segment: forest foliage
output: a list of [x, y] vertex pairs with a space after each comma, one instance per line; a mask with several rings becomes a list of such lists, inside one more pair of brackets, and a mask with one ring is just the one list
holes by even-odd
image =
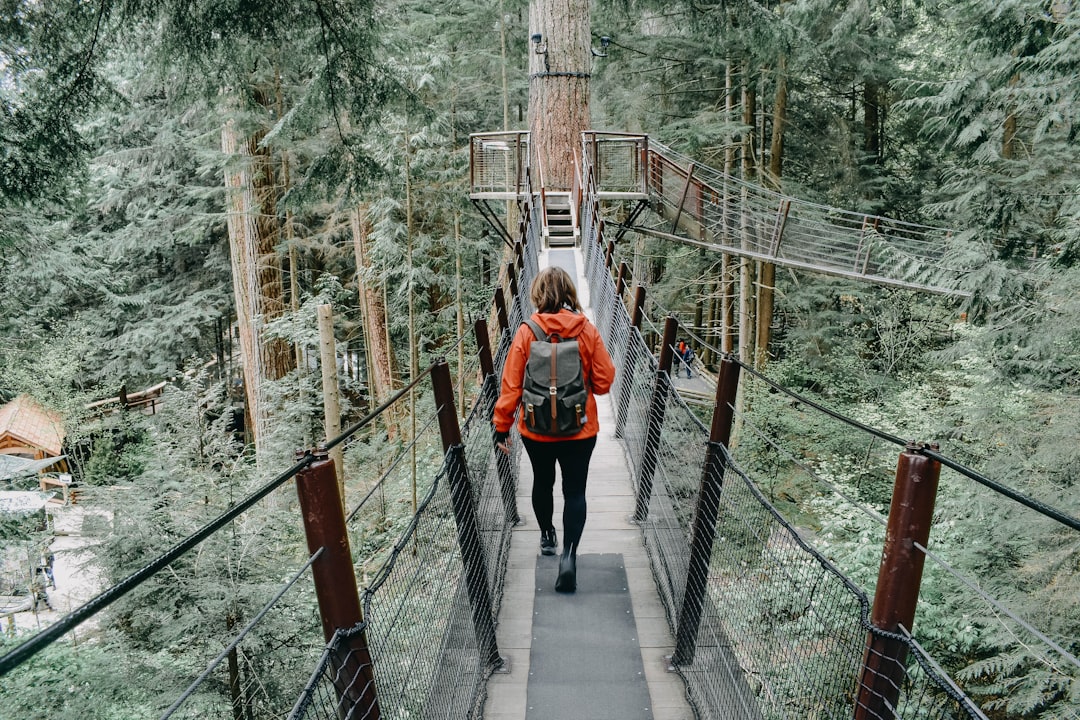
[[[100, 489], [101, 504], [125, 501], [101, 535], [98, 561], [109, 579], [119, 578], [256, 486], [261, 472], [288, 465], [294, 450], [322, 437], [315, 306], [334, 304], [337, 342], [353, 364], [343, 379], [344, 417], [355, 420], [374, 402], [371, 318], [381, 303], [386, 370], [398, 388], [448, 348], [484, 307], [498, 278], [502, 244], [468, 204], [468, 133], [526, 127], [528, 8], [521, 0], [433, 2], [25, 2], [0, 3], [0, 401], [26, 392], [65, 414], [68, 441], [85, 484]], [[775, 380], [891, 433], [941, 443], [943, 452], [1050, 505], [1079, 516], [1080, 266], [1080, 15], [1069, 0], [749, 1], [718, 3], [597, 0], [592, 9], [593, 38], [611, 43], [591, 60], [593, 127], [647, 133], [690, 157], [808, 201], [954, 229], [952, 253], [964, 260], [963, 299], [924, 295], [780, 270], [767, 372]], [[189, 674], [223, 630], [252, 613], [260, 592], [278, 579], [277, 557], [301, 558], [302, 539], [282, 508], [271, 507], [206, 554], [217, 560], [176, 568], [183, 582], [150, 587], [107, 617], [100, 648], [124, 647], [129, 670], [162, 683]], [[946, 561], [1077, 656], [1080, 648], [1080, 538], [946, 472], [931, 539]], [[1027, 636], [938, 569], [925, 582], [917, 629], [929, 648], [995, 718], [1080, 717], [1080, 670]], [[266, 157], [271, 254], [281, 271], [282, 310], [266, 327], [297, 358], [266, 392], [272, 421], [258, 458], [235, 437], [238, 368], [214, 356], [232, 356], [236, 315], [226, 178], [239, 164], [222, 150], [223, 127], [248, 140], [250, 157]], [[750, 397], [769, 430], [857, 502], [886, 513], [895, 456], [764, 392]], [[762, 461], [768, 496], [865, 588], [875, 582], [880, 528], [808, 475]], [[717, 295], [719, 259], [684, 246], [630, 235], [619, 250], [645, 269], [651, 299], [698, 327]], [[107, 680], [112, 655], [92, 645], [71, 651], [82, 671], [104, 689], [84, 718], [152, 715], [155, 697], [129, 697]], [[87, 403], [164, 380], [173, 381], [168, 412], [154, 418], [91, 418]], [[307, 673], [292, 638], [319, 634], [305, 597], [263, 639], [276, 669]], [[349, 461], [364, 466], [409, 434], [406, 418], [396, 418]], [[4, 702], [33, 704], [33, 691], [4, 688]], [[773, 115], [783, 85], [786, 115]], [[356, 267], [361, 232], [367, 267]], [[769, 142], [780, 122], [783, 151]], [[729, 165], [736, 152], [754, 161]]]

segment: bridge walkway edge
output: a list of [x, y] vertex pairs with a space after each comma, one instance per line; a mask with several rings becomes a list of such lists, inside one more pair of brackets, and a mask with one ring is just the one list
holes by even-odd
[[[614, 415], [609, 396], [599, 396], [598, 401], [600, 431], [592, 460], [587, 490], [588, 512], [581, 553], [617, 553], [623, 556], [630, 597], [652, 709], [651, 720], [693, 720], [695, 716], [688, 701], [684, 682], [678, 674], [669, 671], [667, 658], [674, 651], [674, 640], [657, 590], [639, 528], [630, 522], [636, 501], [625, 453], [619, 441], [614, 438]], [[539, 530], [532, 515], [531, 502], [532, 472], [525, 452], [521, 453], [517, 503], [523, 522], [513, 530], [496, 637], [501, 654], [510, 661], [510, 673], [493, 675], [488, 682], [483, 720], [524, 720], [527, 713], [536, 583], [535, 570], [539, 554]], [[579, 297], [587, 316], [593, 320], [580, 250], [574, 249]], [[562, 498], [558, 488], [555, 493], [555, 519], [561, 535]], [[541, 251], [539, 267], [548, 266], [548, 251]]]

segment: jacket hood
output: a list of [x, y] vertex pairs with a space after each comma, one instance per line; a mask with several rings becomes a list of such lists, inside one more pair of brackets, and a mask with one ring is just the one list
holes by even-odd
[[584, 314], [571, 311], [564, 308], [554, 314], [533, 313], [531, 319], [539, 324], [549, 335], [556, 334], [563, 338], [574, 338], [581, 334], [588, 321]]

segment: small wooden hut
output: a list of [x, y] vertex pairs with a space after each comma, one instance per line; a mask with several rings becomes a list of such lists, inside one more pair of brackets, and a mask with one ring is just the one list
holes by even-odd
[[[62, 418], [59, 414], [45, 409], [27, 395], [20, 395], [10, 402], [0, 407], [0, 454], [9, 455], [32, 460], [44, 460], [50, 458], [60, 458], [63, 452], [64, 428]], [[66, 462], [60, 460], [61, 471], [66, 471]]]

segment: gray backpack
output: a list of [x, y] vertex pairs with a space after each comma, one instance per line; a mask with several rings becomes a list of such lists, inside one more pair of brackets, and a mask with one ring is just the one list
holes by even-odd
[[522, 412], [527, 429], [538, 434], [556, 436], [577, 434], [585, 425], [587, 395], [577, 339], [563, 339], [557, 335], [547, 335], [538, 324], [530, 319], [524, 321], [536, 338], [531, 344], [523, 382], [522, 397]]

